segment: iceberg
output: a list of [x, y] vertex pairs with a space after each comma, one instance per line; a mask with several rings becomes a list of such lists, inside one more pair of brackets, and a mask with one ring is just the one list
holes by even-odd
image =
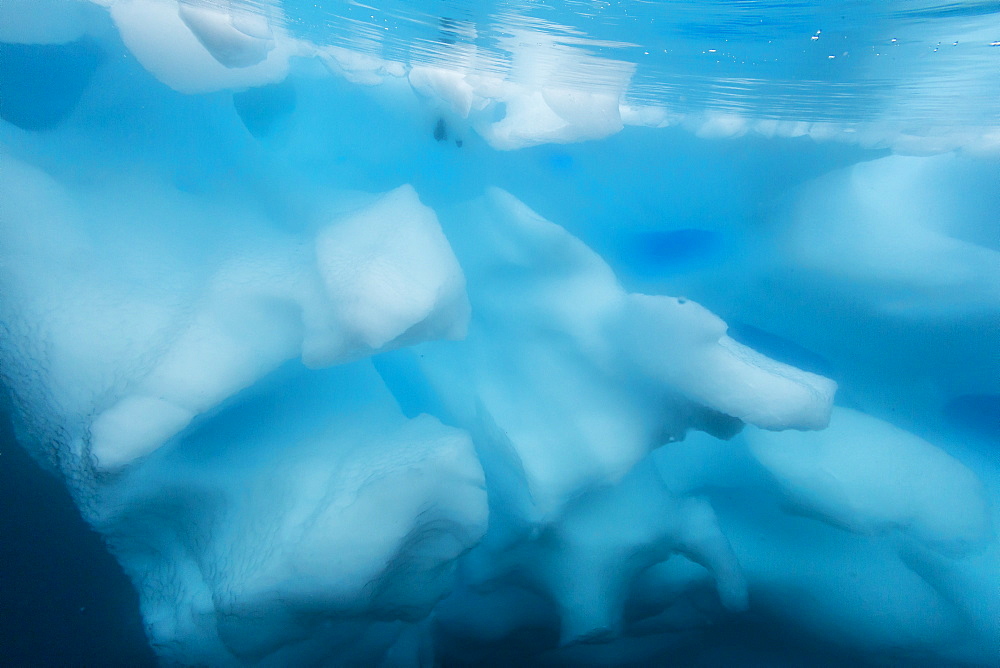
[[[798, 35], [767, 5], [777, 51], [767, 51], [748, 7], [730, 8], [731, 45], [690, 27], [721, 9], [694, 2], [632, 33], [613, 7], [593, 34], [523, 8], [346, 7], [334, 34], [317, 34], [309, 3], [224, 0], [11, 0], [0, 8], [0, 400], [20, 447], [61, 482], [135, 587], [146, 638], [164, 666], [805, 664], [836, 655], [867, 663], [984, 666], [1000, 663], [1000, 478], [996, 434], [1000, 366], [1000, 122], [969, 107], [962, 121], [906, 115], [871, 90], [886, 60], [841, 65], [858, 37], [827, 55], [841, 20], [806, 2], [797, 10], [832, 27]], [[782, 110], [790, 75], [761, 53], [791, 57], [797, 39], [824, 52], [801, 57], [802, 81], [853, 76], [876, 110], [827, 109], [800, 90], [802, 108]], [[977, 43], [959, 84], [996, 90], [995, 10], [936, 14], [938, 34]], [[918, 108], [931, 94], [918, 80], [949, 82], [947, 66], [921, 61], [897, 87]], [[651, 97], [641, 49], [663, 44], [666, 86]], [[926, 37], [894, 4], [871, 21], [906, 30], [909, 45]], [[747, 60], [761, 64], [761, 80], [734, 79]], [[727, 105], [712, 96], [732, 88], [745, 97]], [[720, 74], [704, 87], [704, 62]]]

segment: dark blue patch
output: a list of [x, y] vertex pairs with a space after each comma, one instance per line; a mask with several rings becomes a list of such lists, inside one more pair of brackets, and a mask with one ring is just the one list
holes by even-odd
[[792, 341], [771, 333], [746, 324], [731, 322], [728, 325], [728, 335], [737, 341], [779, 362], [790, 365], [802, 370], [833, 378], [833, 366], [829, 361], [820, 355], [809, 350]]
[[438, 39], [442, 44], [454, 45], [459, 35], [457, 29], [458, 24], [454, 19], [447, 17], [441, 17], [439, 20], [439, 27], [440, 27]]
[[719, 235], [711, 231], [696, 229], [679, 229], [681, 230], [649, 232], [638, 235], [637, 239], [646, 257], [653, 261], [663, 263], [672, 263], [688, 261], [699, 258], [714, 252], [720, 244]]
[[946, 418], [953, 424], [988, 439], [1000, 442], [1000, 394], [976, 394], [974, 395], [963, 395], [950, 400], [945, 406], [943, 411]]
[[248, 131], [256, 138], [267, 137], [274, 129], [278, 122], [292, 113], [296, 105], [296, 91], [290, 80], [287, 79], [279, 83], [249, 89], [232, 95], [234, 107]]
[[435, 126], [433, 133], [434, 139], [439, 142], [447, 140], [448, 136], [447, 124], [444, 118], [439, 118]]
[[69, 44], [59, 45], [18, 44], [0, 43], [0, 118], [26, 130], [38, 131], [52, 129], [73, 112], [103, 56], [102, 51], [89, 40], [84, 39]]
[[625, 249], [627, 265], [643, 274], [662, 274], [690, 270], [711, 260], [721, 252], [723, 245], [721, 234], [712, 231], [697, 229], [680, 229], [678, 230], [642, 232], [635, 235], [626, 244]]

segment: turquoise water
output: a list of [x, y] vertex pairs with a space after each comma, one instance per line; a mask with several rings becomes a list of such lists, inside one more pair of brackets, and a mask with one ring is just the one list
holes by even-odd
[[1000, 12], [997, 2], [374, 2], [111, 0], [7, 0], [0, 8], [0, 347], [3, 588], [0, 665], [181, 665], [988, 666], [1000, 663]]

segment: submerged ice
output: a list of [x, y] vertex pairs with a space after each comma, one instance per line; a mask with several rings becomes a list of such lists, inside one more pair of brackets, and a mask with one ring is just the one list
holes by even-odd
[[[625, 99], [634, 70], [520, 26], [499, 40], [514, 53], [506, 73], [482, 64], [467, 22], [440, 19], [453, 61], [411, 63], [297, 37], [278, 3], [123, 0], [10, 1], [1, 9], [0, 154], [0, 378], [22, 445], [62, 480], [138, 588], [148, 638], [164, 662], [186, 665], [630, 665], [668, 662], [713, 626], [752, 618], [872, 659], [991, 665], [1000, 660], [1000, 547], [993, 528], [1000, 496], [994, 407], [1000, 376], [1000, 199], [997, 127], [934, 130], [768, 119], [708, 109], [695, 113]], [[589, 88], [560, 78], [567, 69], [595, 79]]]

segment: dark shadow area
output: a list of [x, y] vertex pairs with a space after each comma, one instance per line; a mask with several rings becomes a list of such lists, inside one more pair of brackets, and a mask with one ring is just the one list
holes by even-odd
[[947, 403], [944, 408], [945, 418], [953, 425], [965, 431], [994, 442], [1000, 443], [1000, 394], [975, 394], [956, 397]]
[[[583, 645], [564, 649], [561, 654], [548, 654], [541, 658], [528, 658], [531, 651], [544, 651], [546, 643], [553, 649], [557, 639], [542, 629], [526, 630], [497, 643], [492, 654], [476, 653], [482, 648], [454, 647], [452, 653], [445, 652], [441, 665], [445, 668], [500, 668], [508, 666], [529, 666], [533, 668], [572, 668], [579, 665], [601, 665], [618, 668], [652, 668], [662, 666], [681, 668], [868, 668], [891, 666], [905, 666], [915, 668], [959, 667], [924, 660], [920, 657], [868, 656], [809, 637], [795, 634], [770, 620], [744, 615], [701, 631], [678, 632], [672, 642], [668, 641], [661, 652], [640, 653], [629, 658], [629, 639], [617, 646]], [[642, 645], [643, 638], [632, 638], [632, 648]]]
[[296, 95], [295, 88], [291, 81], [287, 79], [282, 82], [253, 88], [232, 94], [234, 107], [247, 130], [257, 139], [261, 139], [271, 134], [280, 122], [294, 111], [296, 104]]
[[623, 244], [622, 252], [623, 260], [639, 274], [652, 276], [679, 273], [703, 267], [721, 254], [724, 245], [720, 233], [711, 230], [691, 229], [645, 231], [637, 233]]
[[735, 340], [775, 360], [798, 368], [805, 371], [832, 378], [836, 376], [832, 363], [822, 356], [792, 341], [744, 323], [732, 321], [728, 323], [728, 335]]
[[136, 592], [113, 557], [108, 552], [99, 536], [84, 522], [61, 483], [38, 466], [15, 442], [8, 414], [0, 412], [0, 666], [55, 667], [156, 666], [155, 659], [144, 634]]
[[[850, 665], [856, 668], [881, 665], [858, 652], [854, 652], [787, 629], [778, 621], [746, 614], [709, 628], [694, 641], [686, 644], [663, 658], [663, 665], [685, 666], [692, 668], [720, 668], [728, 666], [746, 668], [843, 668]], [[906, 665], [920, 666], [920, 662]]]
[[83, 40], [63, 45], [45, 45], [0, 43], [0, 117], [25, 130], [41, 131], [53, 128], [72, 113], [103, 57], [102, 51], [92, 41]]

